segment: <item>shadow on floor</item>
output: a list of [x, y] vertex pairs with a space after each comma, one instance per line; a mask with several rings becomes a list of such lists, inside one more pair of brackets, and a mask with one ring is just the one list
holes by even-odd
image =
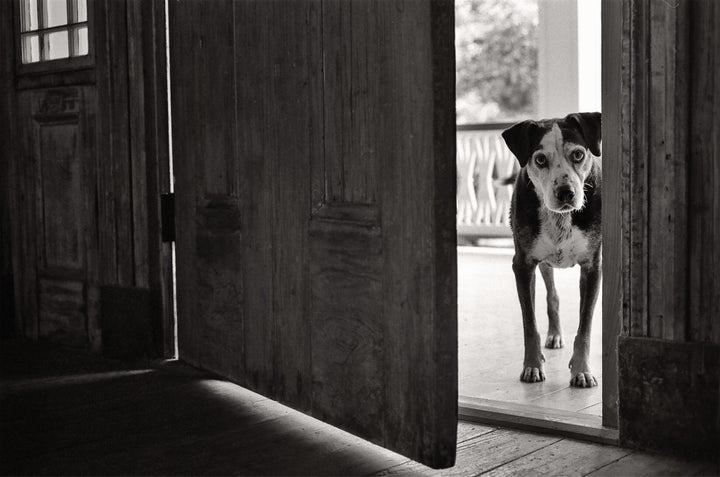
[[2, 425], [0, 474], [62, 475], [67, 474], [121, 475], [201, 474], [366, 475], [406, 462], [406, 458], [382, 449], [226, 381], [178, 363], [129, 365], [49, 345], [21, 342], [3, 343], [1, 359], [0, 421]]

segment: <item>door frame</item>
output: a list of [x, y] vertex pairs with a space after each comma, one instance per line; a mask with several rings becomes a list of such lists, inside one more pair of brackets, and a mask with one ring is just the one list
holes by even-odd
[[565, 436], [609, 444], [618, 444], [618, 338], [622, 330], [623, 308], [623, 284], [629, 270], [625, 265], [629, 246], [622, 237], [629, 220], [628, 211], [622, 207], [624, 194], [627, 186], [622, 144], [623, 130], [628, 126], [621, 122], [629, 117], [629, 103], [622, 98], [627, 98], [629, 90], [629, 69], [622, 68], [629, 64], [629, 49], [622, 43], [632, 35], [631, 1], [601, 0], [602, 83], [603, 145], [603, 191], [602, 232], [603, 236], [602, 265], [603, 276], [602, 285], [602, 417], [532, 406], [461, 396], [459, 402], [459, 417], [466, 420], [527, 430], [551, 431]]

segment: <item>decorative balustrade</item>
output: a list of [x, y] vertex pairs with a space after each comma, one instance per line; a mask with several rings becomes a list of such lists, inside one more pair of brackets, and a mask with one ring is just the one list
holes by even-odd
[[465, 125], [457, 126], [457, 233], [462, 236], [485, 237], [510, 237], [509, 214], [513, 185], [494, 185], [495, 179], [509, 177], [518, 166], [516, 160], [503, 141], [501, 134], [511, 123]]

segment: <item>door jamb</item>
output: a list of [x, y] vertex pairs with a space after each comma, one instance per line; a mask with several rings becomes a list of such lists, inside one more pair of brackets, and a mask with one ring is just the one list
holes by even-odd
[[622, 101], [625, 86], [623, 66], [629, 64], [623, 46], [623, 39], [627, 36], [628, 1], [602, 0], [601, 22], [602, 36], [602, 83], [603, 185], [602, 233], [603, 237], [602, 262], [603, 279], [602, 288], [602, 347], [603, 391], [602, 412], [603, 426], [618, 429], [618, 340], [622, 327], [623, 301], [623, 278], [626, 268], [624, 244], [622, 238], [623, 224], [628, 220], [622, 199], [623, 180], [622, 119], [628, 117], [625, 110], [629, 106]]

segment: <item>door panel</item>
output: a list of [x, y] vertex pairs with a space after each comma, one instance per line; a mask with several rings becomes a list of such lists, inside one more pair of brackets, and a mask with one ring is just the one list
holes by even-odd
[[43, 218], [44, 256], [46, 267], [82, 270], [84, 263], [83, 223], [82, 216], [83, 211], [82, 164], [76, 145], [78, 141], [78, 124], [74, 121], [69, 123], [39, 124], [39, 136], [37, 146], [39, 150], [40, 213]]
[[436, 468], [454, 463], [457, 414], [457, 324], [456, 320], [454, 46], [452, 1], [289, 1], [174, 1], [170, 3], [171, 81], [177, 212], [179, 351], [183, 360], [221, 374], [245, 386]]
[[34, 338], [41, 337], [77, 347], [97, 346], [97, 296], [88, 284], [90, 275], [89, 266], [95, 246], [91, 200], [95, 171], [92, 163], [91, 144], [88, 117], [93, 118], [95, 105], [94, 94], [90, 87], [66, 87], [23, 91], [18, 94], [19, 125], [23, 132], [19, 142], [22, 160], [19, 166], [20, 177], [24, 179], [23, 186], [32, 193], [27, 196], [26, 225], [35, 235], [22, 246], [35, 255], [32, 265], [36, 276], [29, 280], [37, 310], [37, 320], [29, 320], [27, 335]]

